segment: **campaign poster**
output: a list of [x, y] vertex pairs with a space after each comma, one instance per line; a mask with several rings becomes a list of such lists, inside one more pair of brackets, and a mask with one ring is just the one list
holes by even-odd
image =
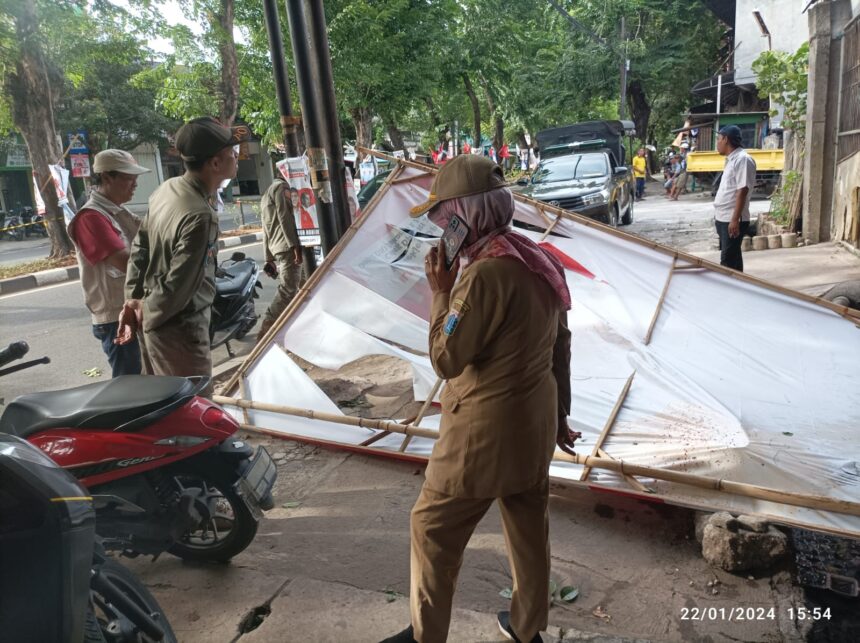
[[298, 233], [301, 244], [309, 247], [321, 245], [321, 241], [316, 204], [316, 196], [311, 186], [308, 162], [306, 157], [293, 157], [279, 161], [276, 165], [282, 177], [288, 184]]
[[[66, 168], [60, 165], [51, 165], [50, 168], [58, 199], [58, 204], [63, 211], [64, 218], [67, 225], [76, 214], [71, 210], [67, 193], [69, 185], [69, 179], [70, 173]], [[34, 193], [37, 213], [43, 215], [46, 213], [46, 208], [40, 192], [40, 187], [34, 173], [33, 177]]]
[[87, 178], [91, 175], [89, 156], [86, 154], [71, 154], [70, 156], [72, 176], [76, 178]]

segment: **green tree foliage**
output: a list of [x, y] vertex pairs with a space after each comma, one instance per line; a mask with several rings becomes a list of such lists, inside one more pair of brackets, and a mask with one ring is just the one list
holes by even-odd
[[[772, 50], [762, 52], [753, 63], [752, 67], [757, 76], [757, 85], [761, 98], [769, 97], [775, 102], [783, 106], [785, 110], [783, 124], [785, 128], [793, 130], [800, 137], [804, 137], [807, 103], [809, 46], [807, 41], [794, 53]], [[777, 113], [772, 110], [772, 115]]]

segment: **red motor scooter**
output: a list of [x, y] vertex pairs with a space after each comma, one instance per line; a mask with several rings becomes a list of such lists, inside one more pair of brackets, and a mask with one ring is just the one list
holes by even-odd
[[[124, 376], [71, 389], [20, 396], [9, 404], [0, 418], [0, 431], [27, 439], [77, 478], [92, 494], [97, 513], [97, 531], [107, 549], [120, 550], [130, 555], [168, 552], [187, 560], [226, 561], [246, 548], [255, 536], [262, 511], [273, 508], [272, 490], [277, 474], [276, 466], [263, 446], [255, 451], [235, 435], [240, 426], [219, 405], [197, 395], [208, 384], [205, 377]], [[0, 352], [0, 366], [23, 355], [19, 342]]]

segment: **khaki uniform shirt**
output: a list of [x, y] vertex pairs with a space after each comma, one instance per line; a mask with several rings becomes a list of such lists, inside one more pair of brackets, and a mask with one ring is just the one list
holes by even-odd
[[284, 180], [276, 179], [261, 198], [261, 215], [265, 247], [269, 253], [274, 256], [285, 253], [294, 247], [299, 245], [299, 239], [288, 185]]
[[548, 285], [519, 261], [507, 258], [487, 258], [467, 266], [451, 293], [435, 293], [431, 312], [430, 357], [437, 375], [448, 380], [441, 397], [442, 417], [440, 432], [426, 471], [426, 486], [449, 496], [476, 498], [502, 497], [530, 489], [545, 479], [554, 450], [559, 417], [570, 414], [570, 334], [557, 297]]
[[205, 186], [191, 173], [170, 179], [160, 186], [150, 197], [148, 212], [133, 243], [126, 281], [126, 298], [143, 299], [143, 329], [147, 333], [167, 324], [188, 323], [208, 333], [211, 305], [215, 295], [215, 274], [219, 231], [217, 215]]
[[[125, 273], [104, 261], [92, 265], [88, 262], [78, 248], [77, 257], [85, 303], [92, 314], [92, 324], [103, 324], [117, 321], [125, 299], [124, 295]], [[140, 219], [120, 205], [115, 204], [97, 191], [93, 191], [89, 200], [81, 207], [80, 211], [88, 209], [93, 210], [105, 217], [120, 237], [128, 250], [140, 226]], [[70, 236], [76, 245], [73, 220], [69, 227]]]

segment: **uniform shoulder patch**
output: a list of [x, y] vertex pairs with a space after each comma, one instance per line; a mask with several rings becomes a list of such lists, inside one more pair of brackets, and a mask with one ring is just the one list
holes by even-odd
[[462, 318], [470, 309], [469, 305], [461, 299], [455, 299], [452, 304], [442, 331], [446, 336], [450, 336], [454, 333]]

